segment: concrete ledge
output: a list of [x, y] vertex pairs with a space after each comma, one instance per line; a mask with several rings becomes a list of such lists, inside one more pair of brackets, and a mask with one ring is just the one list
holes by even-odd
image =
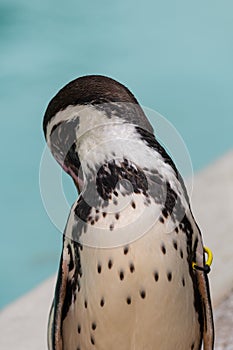
[[[233, 285], [233, 187], [233, 151], [232, 151], [196, 175], [194, 179], [194, 190], [191, 198], [192, 206], [195, 217], [199, 224], [203, 234], [205, 244], [212, 249], [214, 256], [214, 261], [212, 270], [210, 277], [213, 301], [215, 308], [230, 292]], [[47, 349], [46, 331], [48, 315], [53, 296], [55, 282], [55, 278], [53, 277], [42, 284], [34, 290], [10, 305], [0, 313], [0, 327], [1, 331], [0, 344], [0, 349], [7, 350], [28, 350], [26, 349], [38, 350]]]
[[0, 349], [5, 350], [47, 350], [47, 324], [48, 316], [53, 297], [55, 282], [55, 278], [53, 277], [44, 282], [38, 287], [7, 307], [0, 313], [0, 327], [1, 331], [0, 342]]
[[214, 257], [212, 269], [209, 275], [214, 306], [217, 306], [229, 293], [233, 286], [233, 150], [215, 162], [199, 173], [194, 178], [194, 186], [193, 193], [191, 197], [191, 202], [194, 215], [201, 229], [205, 245], [212, 250]]

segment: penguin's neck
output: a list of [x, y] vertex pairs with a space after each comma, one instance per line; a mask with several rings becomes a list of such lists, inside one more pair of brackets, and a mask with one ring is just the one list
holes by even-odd
[[[127, 163], [136, 168], [147, 171], [148, 170], [156, 170], [160, 172], [162, 176], [170, 178], [176, 177], [174, 170], [170, 165], [164, 162], [163, 155], [157, 150], [149, 145], [146, 139], [144, 139], [137, 130], [135, 125], [121, 122], [121, 123], [110, 124], [100, 126], [94, 129], [89, 130], [86, 134], [78, 138], [76, 149], [79, 157], [84, 177], [87, 181], [94, 180], [101, 167], [108, 166], [124, 167]], [[154, 136], [150, 133], [150, 137], [156, 143]]]
[[[89, 130], [86, 134], [79, 138], [76, 147], [80, 161], [83, 174], [83, 189], [88, 189], [88, 195], [92, 196], [92, 190], [96, 188], [103, 199], [111, 199], [111, 195], [117, 187], [117, 185], [123, 181], [124, 192], [144, 192], [150, 182], [159, 184], [161, 179], [165, 183], [169, 183], [169, 186], [177, 193], [181, 193], [183, 190], [181, 185], [177, 178], [176, 170], [173, 163], [166, 161], [165, 154], [163, 148], [158, 144], [153, 135], [145, 130], [140, 130], [135, 125], [122, 122], [108, 125], [102, 125], [94, 129]], [[129, 184], [130, 188], [125, 184], [124, 180]]]
[[[138, 140], [135, 139], [134, 127], [135, 126], [121, 123], [111, 125], [101, 126], [97, 128], [89, 131], [87, 135], [79, 140], [77, 149], [82, 167], [85, 174], [88, 174], [91, 168], [91, 171], [97, 168], [103, 164], [112, 160], [122, 159], [125, 158], [132, 157], [135, 151], [138, 147]], [[136, 152], [140, 154], [140, 149]], [[138, 155], [138, 161], [141, 156]]]

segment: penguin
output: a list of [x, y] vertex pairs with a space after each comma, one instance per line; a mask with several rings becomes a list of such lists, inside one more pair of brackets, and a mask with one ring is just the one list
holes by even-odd
[[63, 236], [63, 244], [56, 286], [48, 324], [48, 350], [175, 350], [187, 350], [214, 349], [214, 327], [205, 251], [201, 233], [192, 213], [189, 199], [184, 182], [172, 159], [158, 141], [151, 125], [134, 95], [125, 86], [111, 78], [99, 75], [90, 75], [77, 78], [66, 85], [55, 95], [49, 103], [43, 119], [43, 129], [48, 146], [55, 159], [73, 180], [78, 192], [77, 198], [71, 208]]

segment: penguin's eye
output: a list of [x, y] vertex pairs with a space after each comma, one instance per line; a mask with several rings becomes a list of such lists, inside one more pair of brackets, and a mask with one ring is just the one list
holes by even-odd
[[77, 160], [77, 154], [74, 153], [76, 138], [76, 131], [79, 124], [79, 117], [68, 121], [60, 122], [54, 125], [51, 131], [50, 136], [50, 146], [52, 153], [55, 158], [60, 164], [64, 164], [66, 160], [70, 159]]

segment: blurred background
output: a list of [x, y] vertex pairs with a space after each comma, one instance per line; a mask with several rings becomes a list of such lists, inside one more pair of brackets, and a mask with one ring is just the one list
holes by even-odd
[[[1, 136], [0, 140], [1, 164], [1, 209], [0, 266], [0, 307], [3, 307], [57, 271], [58, 262], [61, 250], [61, 235], [50, 220], [43, 206], [40, 194], [39, 179], [40, 161], [45, 145], [42, 129], [43, 114], [50, 99], [67, 82], [79, 76], [89, 74], [102, 74], [115, 78], [130, 88], [142, 105], [156, 110], [171, 122], [183, 138], [191, 157], [194, 171], [197, 172], [232, 149], [233, 111], [233, 3], [229, 0], [208, 0], [186, 1], [150, 0], [139, 2], [128, 0], [109, 1], [51, 0], [0, 0], [0, 80]], [[68, 187], [67, 194], [72, 184], [65, 178]]]

